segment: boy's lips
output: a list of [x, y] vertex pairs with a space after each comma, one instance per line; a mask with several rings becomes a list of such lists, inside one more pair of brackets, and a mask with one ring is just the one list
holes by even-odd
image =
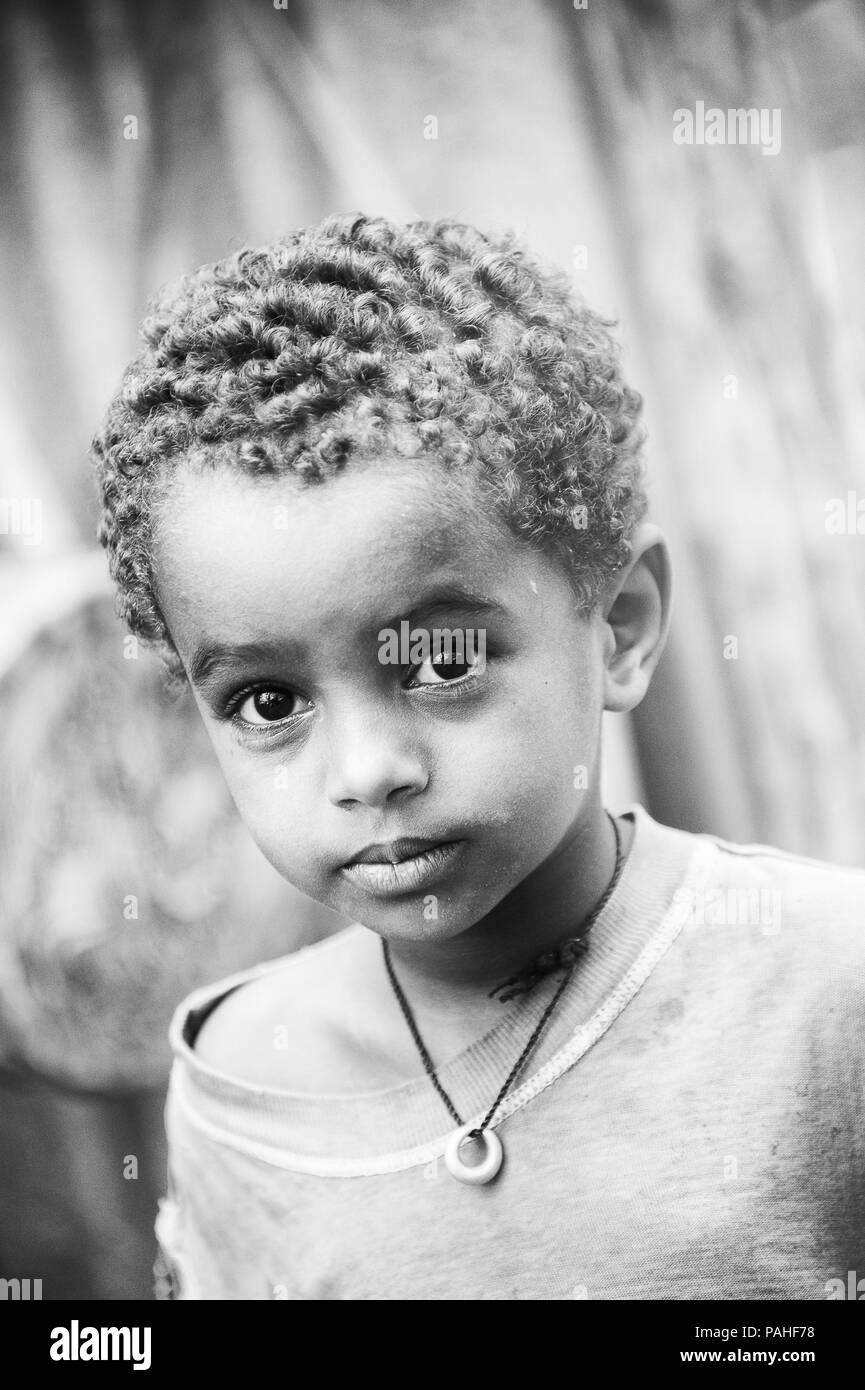
[[414, 857], [444, 843], [450, 843], [446, 841], [427, 839], [401, 838], [389, 842], [375, 843], [366, 847], [353, 857], [347, 864], [395, 864]]
[[413, 891], [435, 880], [454, 861], [465, 843], [461, 840], [446, 841], [403, 838], [388, 842], [369, 845], [342, 866], [341, 872], [354, 884], [377, 896], [391, 896]]

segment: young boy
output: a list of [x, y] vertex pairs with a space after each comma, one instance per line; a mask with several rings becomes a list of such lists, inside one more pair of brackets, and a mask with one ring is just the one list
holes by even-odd
[[157, 1228], [180, 1297], [214, 1299], [822, 1299], [865, 1262], [861, 1058], [865, 988], [865, 874], [659, 826], [639, 806], [614, 819], [600, 798], [601, 711], [631, 711], [643, 697], [666, 640], [671, 576], [665, 539], [646, 518], [636, 434], [640, 398], [623, 383], [609, 328], [510, 238], [493, 239], [453, 220], [397, 226], [365, 216], [338, 216], [260, 250], [245, 250], [180, 282], [144, 322], [145, 343], [94, 445], [105, 507], [100, 531], [131, 629], [160, 646], [171, 669], [189, 682], [239, 810], [266, 857], [294, 884], [353, 924], [323, 943], [200, 991], [177, 1010], [168, 1114], [171, 1180]]

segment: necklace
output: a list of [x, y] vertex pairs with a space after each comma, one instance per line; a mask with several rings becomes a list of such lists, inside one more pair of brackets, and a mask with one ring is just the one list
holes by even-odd
[[[422, 1039], [410, 1006], [394, 972], [388, 941], [382, 940], [384, 962], [390, 983], [424, 1065], [427, 1074], [457, 1127], [449, 1139], [445, 1151], [445, 1163], [453, 1178], [470, 1185], [486, 1184], [496, 1176], [502, 1166], [503, 1150], [500, 1138], [490, 1127], [500, 1106], [536, 1044], [571, 978], [579, 955], [587, 949], [586, 936], [616, 887], [623, 864], [622, 839], [617, 821], [610, 815], [616, 839], [616, 856], [614, 872], [605, 891], [594, 908], [582, 923], [579, 935], [565, 940], [554, 950], [545, 952], [512, 978], [491, 991], [491, 997], [498, 993], [503, 1001], [530, 990], [539, 979], [558, 969], [564, 970], [563, 977], [492, 1104], [478, 1126], [465, 1124], [439, 1079], [435, 1067]], [[483, 1143], [484, 1155], [477, 1164], [466, 1164], [461, 1157], [461, 1146], [470, 1139]]]

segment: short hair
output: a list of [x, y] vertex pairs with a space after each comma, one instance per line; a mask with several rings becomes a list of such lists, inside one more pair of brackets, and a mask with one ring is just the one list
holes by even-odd
[[511, 232], [490, 236], [463, 222], [446, 218], [399, 225], [380, 217], [336, 214], [263, 247], [243, 249], [180, 279], [156, 296], [140, 329], [145, 346], [129, 366], [92, 446], [103, 506], [98, 533], [118, 589], [118, 611], [138, 637], [157, 644], [175, 676], [182, 670], [159, 606], [151, 553], [155, 501], [168, 476], [185, 459], [226, 463], [253, 476], [291, 474], [312, 484], [321, 482], [349, 466], [352, 457], [397, 453], [428, 469], [436, 461], [445, 488], [449, 470], [472, 475], [490, 491], [508, 527], [532, 545], [554, 549], [565, 561], [580, 607], [591, 612], [608, 577], [628, 561], [630, 535], [647, 508], [639, 458], [641, 397], [623, 382], [612, 324], [577, 299], [565, 274], [542, 267]]

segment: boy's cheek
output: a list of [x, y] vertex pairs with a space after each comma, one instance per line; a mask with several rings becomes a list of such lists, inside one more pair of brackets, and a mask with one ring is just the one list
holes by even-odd
[[275, 814], [272, 808], [255, 804], [239, 811], [254, 841], [266, 859], [279, 873], [296, 887], [316, 897], [320, 877], [315, 866], [321, 861], [316, 847], [309, 838], [310, 820], [304, 817], [292, 818]]
[[235, 747], [214, 738], [215, 751], [226, 783], [239, 815], [258, 847], [279, 872], [284, 874], [289, 860], [296, 862], [302, 860], [311, 818], [311, 808], [304, 796], [302, 785], [294, 769], [288, 768], [277, 759], [252, 757]]

